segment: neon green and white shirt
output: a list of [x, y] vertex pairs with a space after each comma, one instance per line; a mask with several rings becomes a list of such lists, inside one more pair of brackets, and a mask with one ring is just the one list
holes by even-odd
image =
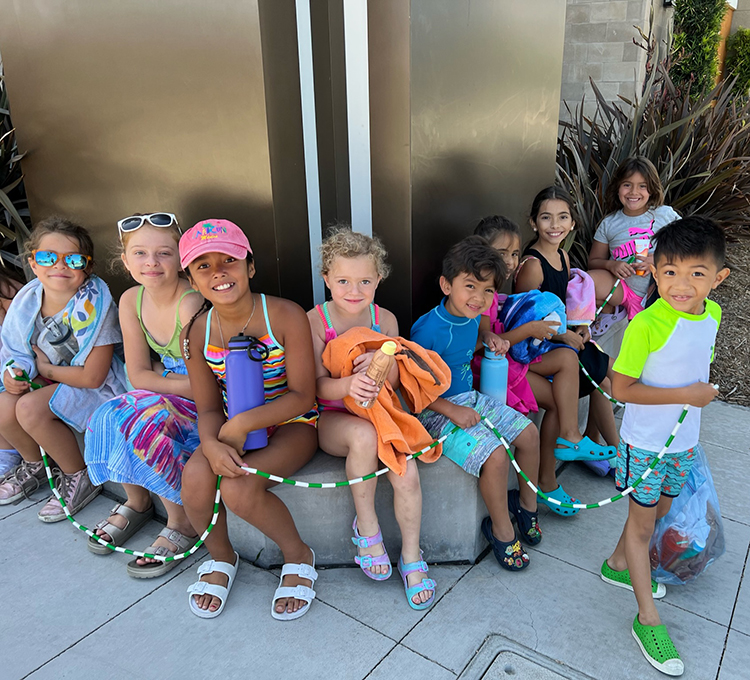
[[[613, 367], [614, 371], [639, 380], [642, 384], [665, 388], [684, 387], [699, 381], [708, 383], [710, 366], [714, 356], [715, 341], [721, 318], [721, 308], [714, 301], [706, 300], [704, 314], [693, 315], [677, 311], [661, 298], [650, 307], [636, 315], [626, 329], [620, 353]], [[644, 405], [627, 403], [620, 433], [621, 439], [632, 446], [652, 451], [660, 451], [682, 412], [682, 404], [658, 405]], [[673, 452], [683, 451], [697, 445], [699, 437], [701, 409], [691, 407], [669, 450]]]

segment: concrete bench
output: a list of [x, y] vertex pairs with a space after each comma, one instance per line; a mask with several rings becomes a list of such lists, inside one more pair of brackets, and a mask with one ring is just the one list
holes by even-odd
[[[437, 563], [456, 562], [475, 562], [488, 545], [480, 530], [480, 522], [488, 512], [479, 492], [477, 479], [463, 472], [446, 457], [431, 464], [418, 463], [423, 496], [421, 544], [428, 561]], [[289, 508], [301, 536], [315, 551], [318, 564], [328, 566], [352, 564], [355, 549], [350, 539], [355, 511], [350, 491], [346, 488], [324, 489], [307, 489], [281, 484], [273, 489]], [[282, 564], [282, 555], [277, 546], [251, 525], [229, 513], [228, 520], [230, 534], [234, 547], [242, 557], [264, 568]], [[400, 532], [393, 513], [393, 492], [385, 477], [379, 479], [376, 497], [376, 508], [389, 555], [395, 560], [400, 553]], [[345, 461], [319, 451], [311, 461], [295, 475], [295, 479], [311, 482], [330, 482], [346, 480]], [[616, 355], [627, 322], [621, 320], [599, 339], [599, 344], [612, 356]], [[584, 431], [588, 410], [588, 398], [579, 400], [579, 428]], [[123, 488], [118, 484], [109, 482], [104, 485], [108, 494], [119, 500], [124, 500]], [[154, 496], [158, 516], [166, 520], [166, 514], [160, 500]], [[516, 477], [511, 468], [508, 488], [517, 488]], [[540, 424], [543, 411], [532, 418], [536, 425]]]
[[[437, 563], [462, 562], [474, 563], [488, 545], [480, 530], [480, 522], [488, 513], [479, 491], [477, 478], [465, 473], [444, 456], [430, 464], [418, 462], [423, 498], [421, 545], [428, 560]], [[352, 532], [351, 525], [356, 512], [349, 488], [307, 489], [281, 484], [272, 489], [288, 507], [302, 538], [315, 550], [318, 565], [333, 566], [352, 563], [355, 549], [350, 539]], [[232, 544], [242, 557], [264, 568], [280, 565], [283, 561], [279, 548], [262, 533], [230, 512], [227, 517]], [[390, 484], [384, 476], [377, 481], [376, 508], [385, 542], [391, 556], [395, 560], [400, 553], [401, 536], [393, 511], [393, 492]], [[312, 460], [295, 475], [295, 479], [310, 482], [332, 482], [346, 479], [345, 460], [318, 451]], [[108, 481], [104, 486], [108, 494], [120, 500], [124, 499], [122, 486]], [[161, 502], [154, 496], [158, 517], [167, 518]], [[580, 417], [586, 418], [588, 399], [580, 401]], [[511, 469], [508, 488], [517, 488], [516, 477]], [[533, 420], [538, 424], [541, 419], [537, 414]]]

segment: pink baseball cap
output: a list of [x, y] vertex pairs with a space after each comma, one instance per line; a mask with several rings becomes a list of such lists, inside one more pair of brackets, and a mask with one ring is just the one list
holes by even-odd
[[253, 254], [247, 237], [239, 227], [230, 221], [222, 219], [208, 219], [200, 221], [183, 234], [179, 242], [179, 250], [181, 266], [186, 269], [188, 265], [198, 257], [206, 253], [217, 252], [232, 256], [238, 259], [245, 259], [247, 253]]

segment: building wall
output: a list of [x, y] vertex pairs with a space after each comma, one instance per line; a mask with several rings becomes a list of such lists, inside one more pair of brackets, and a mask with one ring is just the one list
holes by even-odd
[[[594, 98], [589, 79], [593, 79], [607, 101], [614, 101], [621, 95], [630, 99], [635, 95], [635, 84], [642, 81], [645, 67], [645, 52], [632, 42], [634, 38], [638, 39], [639, 35], [634, 26], [640, 26], [646, 33], [651, 5], [650, 0], [567, 0], [567, 7], [563, 64], [560, 115], [562, 119], [569, 119], [566, 103], [573, 112], [584, 96], [589, 106]], [[654, 34], [660, 42], [664, 40], [672, 12], [659, 1], [654, 1]]]
[[733, 17], [732, 18], [732, 32], [735, 32], [739, 28], [750, 28], [750, 0], [736, 0], [732, 4], [736, 5]]
[[[309, 309], [318, 279], [311, 266], [311, 228], [308, 223], [302, 119], [300, 85], [295, 0], [172, 0], [107, 3], [96, 0], [47, 0], [43, 3], [0, 0], [0, 41], [19, 144], [33, 222], [55, 213], [77, 218], [92, 231], [100, 267], [117, 293], [132, 282], [111, 277], [104, 266], [108, 247], [117, 243], [116, 220], [135, 211], [170, 210], [186, 225], [208, 217], [230, 218], [247, 231], [257, 256], [256, 290], [288, 297]], [[506, 214], [522, 223], [535, 192], [553, 181], [566, 5], [557, 0], [524, 3], [507, 0], [370, 0], [368, 22], [370, 155], [373, 232], [383, 238], [395, 271], [378, 289], [378, 302], [395, 313], [403, 331], [440, 296], [436, 283], [443, 254], [486, 214]], [[355, 0], [311, 0], [310, 14], [321, 222], [350, 219], [355, 201], [362, 206], [364, 192], [352, 195], [347, 110], [349, 93], [344, 66], [347, 10]]]

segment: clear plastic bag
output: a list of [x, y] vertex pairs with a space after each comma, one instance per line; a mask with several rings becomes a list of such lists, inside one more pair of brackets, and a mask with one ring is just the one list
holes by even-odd
[[697, 458], [679, 496], [674, 499], [669, 513], [657, 522], [650, 546], [652, 576], [657, 582], [675, 585], [682, 585], [693, 581], [725, 552], [725, 539], [718, 499], [705, 452], [699, 444], [695, 447]]

